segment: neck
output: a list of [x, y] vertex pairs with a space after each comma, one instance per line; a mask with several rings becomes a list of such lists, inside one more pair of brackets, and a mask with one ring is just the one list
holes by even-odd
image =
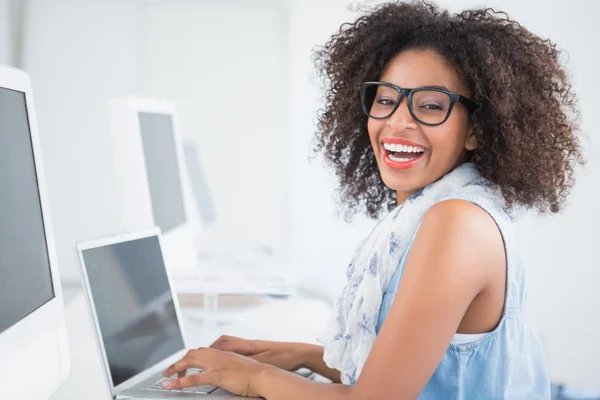
[[409, 197], [413, 195], [416, 191], [406, 192], [397, 191], [396, 194], [397, 200], [397, 204], [400, 205], [406, 201]]
[[[400, 191], [396, 191], [397, 204], [400, 205], [406, 201], [409, 197], [416, 193], [416, 189], [411, 191], [404, 192]], [[436, 181], [440, 179], [448, 173], [464, 163], [469, 162], [466, 151], [459, 159], [454, 167], [449, 171], [436, 180]]]

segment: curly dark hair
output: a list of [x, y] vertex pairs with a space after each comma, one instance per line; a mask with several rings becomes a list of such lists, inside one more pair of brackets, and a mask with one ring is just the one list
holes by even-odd
[[490, 8], [467, 10], [454, 15], [426, 2], [401, 2], [395, 1], [373, 7], [358, 7], [365, 13], [354, 22], [343, 24], [325, 45], [314, 50], [314, 62], [325, 84], [324, 108], [319, 111], [318, 130], [315, 136], [315, 153], [323, 152], [327, 162], [333, 166], [340, 181], [340, 197], [347, 207], [347, 216], [363, 210], [370, 218], [375, 218], [395, 204], [395, 192], [383, 184], [366, 129], [368, 118], [362, 113], [357, 86], [360, 82], [378, 80], [387, 62], [400, 52], [413, 49], [431, 49], [443, 56], [457, 70], [479, 107], [470, 117], [479, 146], [469, 156], [482, 175], [500, 189], [508, 207], [523, 206], [536, 209], [541, 213], [559, 211], [574, 182], [574, 170], [577, 163], [584, 164], [578, 137], [578, 113], [576, 97], [560, 60], [561, 53], [552, 42], [539, 38], [503, 13]]

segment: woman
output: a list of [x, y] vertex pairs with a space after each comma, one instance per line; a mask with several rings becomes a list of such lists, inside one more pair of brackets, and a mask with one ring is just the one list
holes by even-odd
[[[490, 10], [470, 10], [454, 15], [427, 4], [394, 2], [378, 6], [342, 29], [315, 55], [327, 85], [325, 111], [320, 115], [317, 147], [332, 164], [340, 180], [342, 196], [351, 211], [363, 210], [373, 218], [385, 215], [357, 251], [347, 270], [348, 282], [338, 302], [323, 346], [255, 341], [223, 337], [209, 348], [193, 351], [165, 372], [167, 376], [195, 366], [207, 372], [166, 382], [169, 389], [210, 383], [238, 394], [276, 399], [549, 399], [550, 389], [543, 351], [525, 315], [526, 283], [511, 226], [519, 208], [533, 208], [543, 212], [558, 212], [572, 186], [575, 165], [582, 162], [575, 121], [576, 103], [554, 45], [541, 39], [504, 15]], [[340, 384], [320, 384], [288, 372], [304, 366]]]

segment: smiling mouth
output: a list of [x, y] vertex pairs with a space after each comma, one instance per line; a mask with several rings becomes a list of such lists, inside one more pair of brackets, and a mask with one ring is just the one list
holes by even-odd
[[391, 161], [400, 163], [412, 161], [417, 159], [423, 155], [426, 150], [424, 147], [414, 146], [410, 146], [399, 144], [383, 143], [383, 147], [385, 152], [387, 156]]

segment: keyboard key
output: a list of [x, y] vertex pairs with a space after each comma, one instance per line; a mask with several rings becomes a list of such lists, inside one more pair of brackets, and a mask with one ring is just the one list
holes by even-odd
[[195, 386], [182, 389], [184, 393], [207, 394], [208, 394], [212, 392], [217, 389], [216, 387], [209, 385], [198, 385], [200, 386]]
[[[182, 390], [168, 390], [163, 387], [164, 380], [177, 379], [177, 375], [173, 375], [168, 377], [163, 377], [151, 384], [145, 387], [141, 388], [141, 390], [159, 391], [170, 392], [181, 392], [202, 394], [206, 394], [210, 393], [216, 389], [216, 387], [208, 385], [204, 385], [196, 386], [190, 388], [186, 388]], [[201, 369], [191, 368], [187, 370], [187, 375], [191, 375], [201, 373], [205, 371]]]
[[191, 368], [187, 370], [187, 373], [190, 374], [195, 374], [204, 372], [205, 371], [201, 369]]

